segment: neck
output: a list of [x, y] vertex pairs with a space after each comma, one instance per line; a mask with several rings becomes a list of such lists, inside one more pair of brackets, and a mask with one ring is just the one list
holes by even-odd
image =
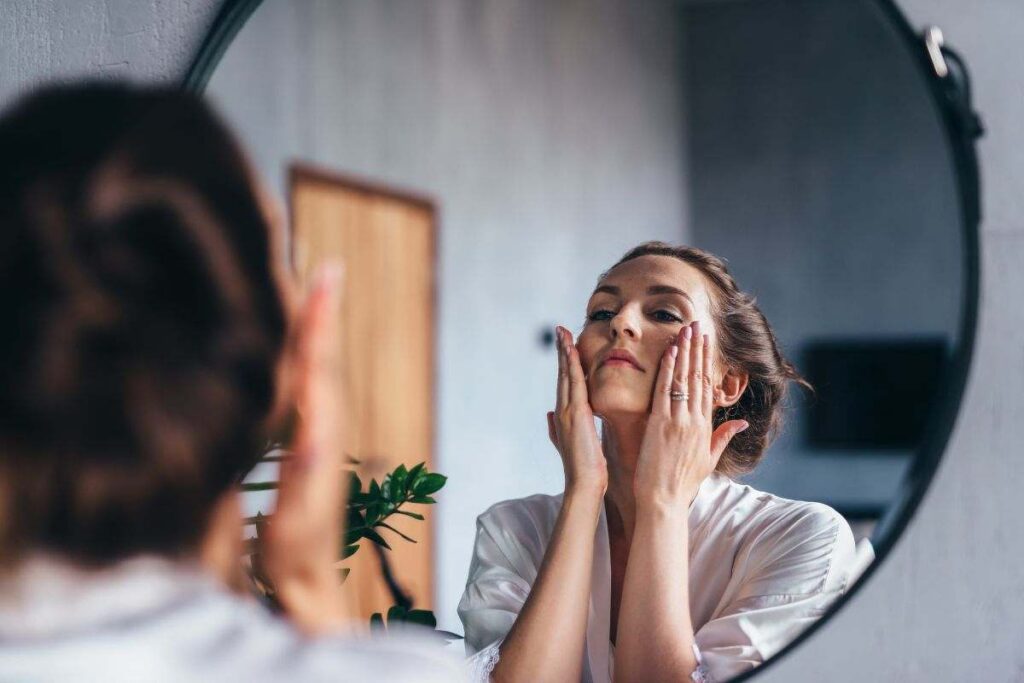
[[602, 445], [607, 462], [609, 478], [605, 501], [610, 536], [623, 538], [628, 545], [632, 538], [635, 518], [635, 498], [633, 485], [637, 462], [646, 426], [646, 416], [636, 416], [630, 415], [603, 420]]
[[[633, 485], [639, 454], [647, 423], [646, 416], [629, 416], [603, 419], [602, 446], [608, 466], [608, 484], [604, 498], [610, 540], [624, 540], [627, 548], [630, 546], [635, 524], [635, 513], [636, 501]], [[697, 491], [689, 502], [692, 507]]]

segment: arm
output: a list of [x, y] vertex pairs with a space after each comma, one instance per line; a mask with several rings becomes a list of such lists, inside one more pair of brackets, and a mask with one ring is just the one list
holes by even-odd
[[566, 478], [565, 496], [538, 575], [516, 620], [500, 648], [500, 657], [491, 677], [500, 683], [524, 681], [576, 681], [580, 680], [589, 604], [594, 538], [607, 481], [607, 472], [586, 391], [585, 379], [577, 351], [567, 330], [558, 328], [559, 372], [555, 412], [548, 414], [549, 433], [563, 460]]
[[493, 680], [500, 683], [516, 681], [576, 681], [580, 679], [590, 592], [590, 576], [595, 531], [601, 503], [601, 492], [582, 491], [566, 493], [555, 527], [536, 580], [522, 609], [500, 649], [500, 659], [492, 674]]
[[[743, 421], [730, 421], [711, 434], [712, 397], [711, 362], [707, 336], [700, 335], [699, 322], [683, 328], [676, 343], [666, 350], [657, 379], [648, 426], [641, 448], [634, 480], [636, 518], [624, 583], [618, 624], [615, 675], [616, 681], [678, 681], [690, 677], [698, 667], [694, 633], [689, 608], [688, 525], [689, 506], [703, 480], [712, 472], [730, 439], [747, 426]], [[687, 395], [686, 400], [671, 400], [673, 390]]]
[[668, 507], [646, 507], [642, 509], [638, 505], [634, 531], [624, 583], [618, 624], [615, 675], [616, 681], [679, 681], [689, 677], [698, 664], [693, 648], [695, 642], [689, 607], [688, 580], [688, 535], [679, 531], [687, 527], [687, 510]]

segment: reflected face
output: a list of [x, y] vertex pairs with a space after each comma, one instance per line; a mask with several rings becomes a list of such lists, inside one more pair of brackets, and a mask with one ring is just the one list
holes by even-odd
[[698, 269], [674, 257], [649, 255], [627, 261], [611, 270], [594, 291], [587, 305], [587, 322], [576, 343], [587, 380], [590, 402], [595, 414], [604, 418], [617, 416], [645, 414], [649, 412], [654, 385], [663, 355], [669, 344], [673, 343], [683, 326], [699, 319], [702, 331], [710, 336], [710, 346], [714, 354], [717, 347], [711, 315], [711, 298], [705, 278]]

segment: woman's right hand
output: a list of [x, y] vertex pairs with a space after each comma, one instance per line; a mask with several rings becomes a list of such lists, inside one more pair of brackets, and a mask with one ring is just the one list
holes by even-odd
[[606, 491], [608, 478], [607, 465], [595, 425], [594, 416], [589, 401], [585, 376], [572, 335], [567, 329], [559, 326], [555, 328], [558, 354], [558, 373], [555, 410], [547, 414], [550, 439], [562, 457], [566, 481], [566, 492], [578, 490], [593, 490], [602, 495]]

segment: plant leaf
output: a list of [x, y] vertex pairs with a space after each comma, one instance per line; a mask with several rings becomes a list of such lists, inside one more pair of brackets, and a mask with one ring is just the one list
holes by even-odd
[[365, 524], [365, 515], [358, 509], [350, 506], [347, 511], [347, 519], [346, 523], [350, 526], [359, 526]]
[[391, 547], [387, 542], [378, 532], [371, 528], [365, 528], [360, 530], [361, 535], [371, 541], [391, 551]]
[[445, 484], [448, 478], [443, 475], [435, 473], [428, 473], [421, 478], [417, 483], [413, 491], [416, 496], [427, 496], [440, 490]]
[[365, 523], [368, 526], [373, 526], [378, 523], [378, 521], [384, 517], [385, 504], [381, 502], [373, 502], [366, 508]]
[[407, 487], [414, 485], [425, 469], [425, 463], [421, 462], [414, 466], [409, 472], [407, 479]]
[[342, 541], [342, 545], [345, 547], [349, 547], [355, 545], [363, 536], [362, 532], [365, 527], [346, 528]]
[[435, 499], [429, 496], [420, 496], [418, 495], [411, 498], [409, 502], [420, 504], [432, 504], [437, 503]]
[[409, 511], [399, 509], [395, 509], [395, 513], [407, 516], [422, 521], [426, 518], [421, 514]]
[[370, 618], [370, 626], [371, 630], [376, 631], [380, 631], [382, 632], [386, 630], [383, 619], [381, 613], [373, 613]]
[[343, 560], [348, 558], [355, 554], [359, 548], [359, 544], [353, 544], [349, 545], [345, 545], [342, 549], [342, 554], [341, 559]]
[[403, 481], [402, 483], [398, 478], [390, 477], [386, 480], [387, 499], [392, 502], [400, 502], [404, 500], [405, 496]]
[[400, 464], [393, 472], [392, 477], [398, 484], [401, 489], [404, 489], [408, 475], [408, 470], [404, 464]]
[[256, 491], [272, 490], [278, 488], [278, 482], [256, 482], [252, 483], [243, 483], [240, 490], [249, 492]]
[[405, 621], [411, 623], [422, 625], [431, 628], [435, 628], [437, 624], [435, 615], [430, 610], [414, 609], [407, 612], [405, 616]]
[[393, 605], [387, 612], [387, 623], [404, 621], [407, 613], [407, 609], [399, 605]]
[[349, 486], [349, 500], [358, 499], [361, 494], [362, 483], [358, 475], [354, 472], [350, 473]]

